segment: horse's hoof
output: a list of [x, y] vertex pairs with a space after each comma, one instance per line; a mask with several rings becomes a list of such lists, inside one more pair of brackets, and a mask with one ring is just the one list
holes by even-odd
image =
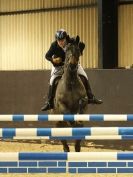
[[81, 147], [79, 146], [75, 146], [75, 152], [80, 152], [81, 151]]
[[68, 148], [64, 148], [64, 152], [70, 152], [69, 146]]

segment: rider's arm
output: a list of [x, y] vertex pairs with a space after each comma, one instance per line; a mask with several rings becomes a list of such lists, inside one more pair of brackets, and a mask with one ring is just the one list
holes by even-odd
[[50, 47], [45, 56], [45, 57], [48, 61], [52, 61], [51, 62], [54, 66], [58, 66], [62, 65], [62, 59], [61, 58], [56, 56], [55, 53], [56, 49], [57, 50], [55, 42], [53, 42]]
[[52, 57], [54, 54], [54, 44], [52, 43], [49, 49], [45, 55], [45, 57], [47, 60], [52, 62], [53, 58]]

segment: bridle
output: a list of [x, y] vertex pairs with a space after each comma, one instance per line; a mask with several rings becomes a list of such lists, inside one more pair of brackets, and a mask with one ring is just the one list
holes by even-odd
[[[78, 68], [79, 59], [80, 54], [80, 52], [78, 56], [73, 55], [72, 52], [71, 50], [71, 53], [67, 55], [66, 54], [65, 63], [64, 65], [66, 65], [64, 66], [70, 69], [72, 71], [70, 72], [75, 72]], [[67, 49], [66, 52], [67, 54], [67, 50], [68, 51], [72, 49], [68, 49], [74, 44], [69, 44]], [[78, 45], [77, 47], [76, 45], [77, 49], [78, 50], [79, 50]], [[80, 51], [78, 51], [76, 51], [78, 52]]]

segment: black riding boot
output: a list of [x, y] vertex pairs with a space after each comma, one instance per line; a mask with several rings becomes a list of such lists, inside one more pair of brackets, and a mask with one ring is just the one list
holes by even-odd
[[95, 97], [92, 92], [89, 82], [84, 76], [80, 75], [80, 77], [85, 87], [88, 99], [88, 103], [91, 104], [89, 103], [95, 104], [99, 104], [103, 103], [103, 101], [99, 99], [95, 98]]
[[54, 91], [53, 86], [50, 85], [49, 87], [48, 96], [48, 100], [41, 109], [43, 111], [49, 110], [53, 108], [54, 105], [53, 100], [54, 99], [53, 92], [54, 92], [53, 89]]

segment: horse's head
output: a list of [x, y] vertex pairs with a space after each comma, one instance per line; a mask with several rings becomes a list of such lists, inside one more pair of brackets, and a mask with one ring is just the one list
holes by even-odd
[[76, 70], [78, 65], [80, 54], [79, 44], [78, 46], [79, 42], [79, 39], [80, 41], [79, 36], [77, 36], [75, 41], [73, 43], [69, 43], [66, 48], [66, 52], [65, 65], [67, 67], [72, 71]]

